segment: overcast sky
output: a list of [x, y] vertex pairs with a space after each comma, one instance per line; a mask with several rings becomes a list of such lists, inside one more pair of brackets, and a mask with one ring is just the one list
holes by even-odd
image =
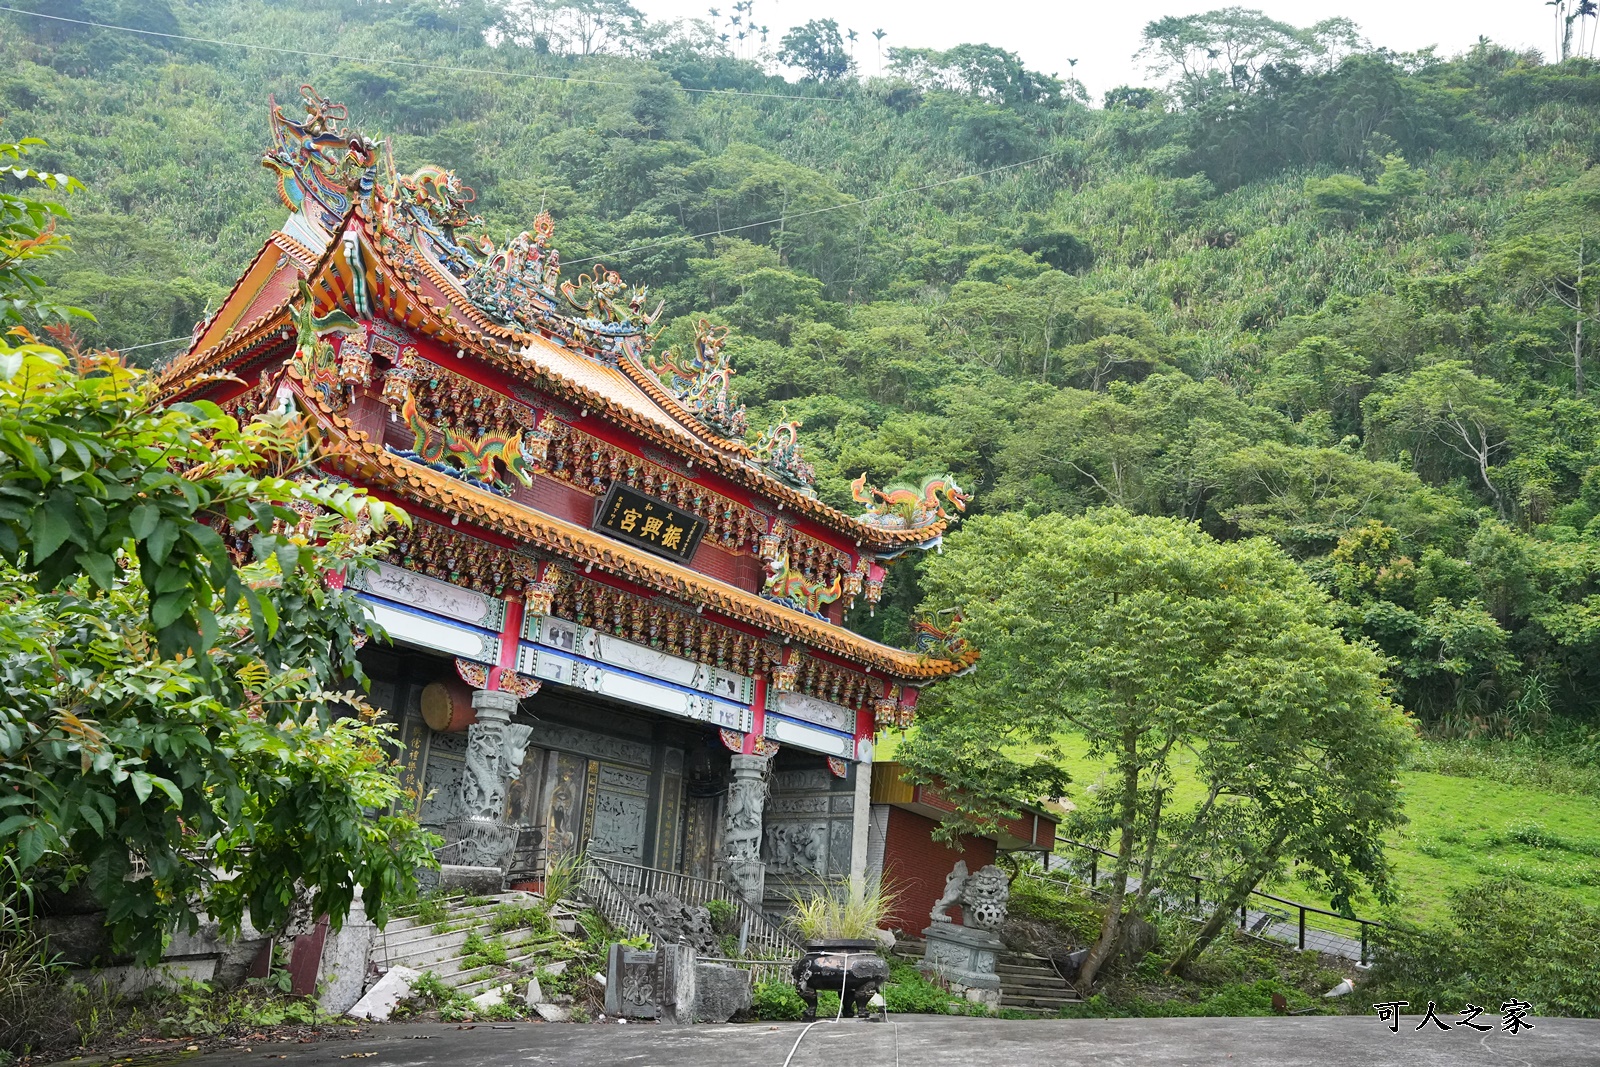
[[[1097, 104], [1106, 89], [1122, 84], [1151, 83], [1133, 59], [1144, 24], [1160, 16], [1191, 14], [1227, 6], [1226, 1], [1157, 0], [1153, 3], [1130, 3], [1125, 0], [1004, 0], [984, 2], [941, 0], [754, 0], [753, 22], [770, 27], [772, 48], [787, 28], [814, 18], [831, 18], [860, 34], [854, 55], [863, 74], [876, 74], [879, 55], [870, 31], [885, 29], [884, 48], [899, 46], [945, 48], [960, 43], [986, 43], [1018, 53], [1030, 67], [1047, 73], [1076, 74]], [[1272, 17], [1302, 27], [1336, 15], [1353, 19], [1375, 45], [1411, 52], [1434, 44], [1445, 57], [1466, 50], [1482, 35], [1507, 46], [1539, 48], [1549, 54], [1553, 40], [1551, 9], [1540, 0], [1456, 0], [1452, 3], [1379, 0], [1246, 0], [1238, 6], [1260, 9]], [[684, 17], [706, 18], [709, 6], [720, 8], [723, 22], [733, 11], [733, 0], [633, 0], [653, 21]]]

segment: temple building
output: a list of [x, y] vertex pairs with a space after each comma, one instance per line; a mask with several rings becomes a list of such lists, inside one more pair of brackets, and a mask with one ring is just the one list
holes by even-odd
[[537, 883], [550, 856], [585, 853], [640, 867], [720, 879], [768, 910], [809, 885], [868, 871], [870, 773], [875, 732], [910, 724], [921, 686], [971, 667], [977, 652], [927, 625], [918, 652], [886, 647], [844, 628], [844, 611], [859, 598], [876, 603], [891, 560], [935, 545], [966, 497], [950, 477], [886, 491], [855, 482], [856, 515], [819, 502], [793, 422], [750, 436], [732, 385], [724, 328], [701, 320], [691, 344], [655, 352], [662, 306], [597, 262], [562, 264], [549, 215], [498, 244], [470, 208], [474, 193], [449, 169], [397, 170], [389, 147], [347, 127], [345, 109], [302, 86], [303, 108], [270, 107], [272, 144], [265, 156], [290, 215], [160, 381], [168, 402], [209, 398], [244, 420], [264, 412], [300, 413], [317, 470], [401, 506], [412, 518], [377, 571], [351, 578], [390, 640], [362, 649], [374, 702], [398, 723], [418, 818], [445, 837], [444, 863], [502, 869], [509, 884]]

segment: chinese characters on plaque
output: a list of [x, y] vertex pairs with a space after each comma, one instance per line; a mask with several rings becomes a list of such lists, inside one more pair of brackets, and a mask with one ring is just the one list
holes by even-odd
[[[1469, 1003], [1455, 1015], [1462, 1017], [1451, 1023], [1446, 1023], [1439, 1016], [1435, 1002], [1429, 1000], [1424, 1018], [1412, 1029], [1421, 1030], [1430, 1025], [1445, 1032], [1460, 1026], [1482, 1033], [1495, 1029], [1490, 1023], [1476, 1021], [1486, 1009]], [[1532, 1014], [1532, 1004], [1512, 998], [1501, 1005], [1500, 1030], [1514, 1036], [1521, 1030], [1532, 1029], [1534, 1025], [1527, 1017]], [[1381, 1002], [1373, 1005], [1380, 1022], [1388, 1026], [1392, 1033], [1398, 1033], [1401, 1020], [1400, 1009], [1409, 1006], [1409, 1001]]]
[[671, 504], [639, 492], [619, 482], [615, 482], [600, 503], [593, 527], [631, 544], [686, 563], [691, 560], [705, 528], [703, 520]]

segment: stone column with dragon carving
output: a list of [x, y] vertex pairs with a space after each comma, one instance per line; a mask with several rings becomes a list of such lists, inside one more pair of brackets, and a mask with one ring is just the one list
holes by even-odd
[[723, 828], [723, 847], [719, 862], [725, 880], [755, 907], [760, 908], [764, 893], [765, 865], [760, 856], [764, 806], [768, 788], [769, 757], [755, 755], [732, 755], [731, 760], [733, 777], [729, 788]]
[[468, 728], [464, 770], [455, 802], [455, 816], [450, 826], [450, 835], [457, 846], [443, 854], [448, 861], [467, 866], [503, 868], [514, 848], [517, 830], [503, 823], [508, 785], [520, 776], [521, 764], [533, 727], [509, 722], [518, 707], [518, 697], [511, 692], [480, 690], [473, 693], [472, 702], [477, 718]]

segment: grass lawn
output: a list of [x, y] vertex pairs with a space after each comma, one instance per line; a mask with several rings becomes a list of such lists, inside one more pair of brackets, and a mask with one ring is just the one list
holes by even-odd
[[[1600, 906], [1600, 797], [1552, 792], [1483, 779], [1410, 771], [1401, 774], [1409, 823], [1389, 836], [1389, 854], [1395, 863], [1402, 915], [1439, 922], [1448, 919], [1449, 891], [1487, 877], [1511, 875], [1548, 886], [1594, 906]], [[1068, 800], [1097, 785], [1104, 767], [1084, 754], [1082, 744], [1071, 738], [1063, 740], [1063, 763], [1072, 777]], [[1192, 774], [1194, 757], [1186, 752], [1173, 761], [1177, 782], [1173, 797], [1180, 810], [1194, 805], [1204, 794]], [[1269, 890], [1302, 903], [1326, 905], [1326, 899], [1316, 888], [1289, 878]], [[894, 737], [880, 745], [878, 759], [893, 759]], [[1370, 902], [1356, 907], [1357, 914], [1377, 918], [1377, 907]]]

